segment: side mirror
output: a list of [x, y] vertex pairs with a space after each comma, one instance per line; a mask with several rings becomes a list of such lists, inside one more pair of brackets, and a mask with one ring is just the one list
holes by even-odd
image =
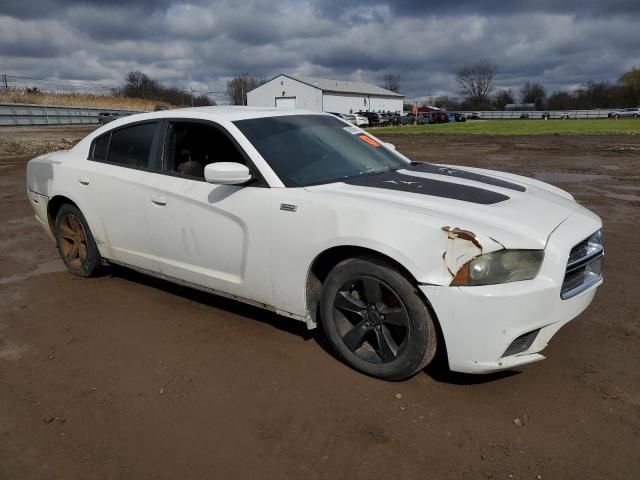
[[397, 150], [395, 145], [391, 143], [385, 142], [385, 146], [389, 149], [393, 151]]
[[250, 173], [248, 167], [240, 163], [234, 162], [219, 162], [215, 163], [211, 163], [205, 166], [204, 173], [205, 180], [209, 183], [215, 184], [240, 185], [248, 182], [252, 178]]

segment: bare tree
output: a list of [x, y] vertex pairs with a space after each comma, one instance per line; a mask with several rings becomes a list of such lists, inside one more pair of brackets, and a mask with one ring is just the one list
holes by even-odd
[[465, 97], [472, 105], [479, 106], [488, 102], [488, 96], [493, 89], [497, 66], [488, 60], [482, 58], [471, 65], [465, 66], [456, 73], [456, 78], [459, 94]]
[[228, 81], [226, 87], [226, 92], [233, 105], [247, 105], [247, 99], [246, 94], [250, 91], [267, 82], [263, 76], [253, 76], [246, 73], [244, 73]]
[[158, 93], [161, 88], [159, 83], [148, 76], [148, 75], [141, 71], [131, 71], [126, 74], [125, 81], [123, 88], [123, 95], [127, 97], [150, 99], [158, 98]]
[[520, 94], [522, 103], [534, 103], [537, 109], [543, 109], [546, 97], [546, 92], [545, 88], [541, 83], [537, 82], [531, 82], [527, 80], [523, 85], [520, 90]]
[[205, 95], [196, 96], [193, 91], [189, 92], [173, 87], [165, 87], [159, 82], [153, 79], [143, 72], [139, 71], [130, 71], [125, 77], [124, 85], [120, 88], [112, 90], [115, 95], [121, 95], [127, 97], [149, 99], [165, 102], [175, 105], [187, 105], [200, 106], [215, 105], [215, 102]]
[[506, 105], [515, 103], [515, 101], [511, 89], [503, 89], [497, 93], [495, 97], [493, 102], [496, 108], [503, 110]]
[[398, 94], [400, 90], [400, 76], [398, 75], [388, 74], [384, 76], [382, 88], [389, 90]]

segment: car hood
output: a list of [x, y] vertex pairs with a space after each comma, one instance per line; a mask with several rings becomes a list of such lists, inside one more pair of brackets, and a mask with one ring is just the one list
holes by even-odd
[[447, 226], [461, 228], [481, 233], [508, 248], [521, 248], [542, 249], [554, 229], [580, 207], [567, 192], [539, 181], [521, 176], [481, 169], [445, 165], [425, 164], [413, 164], [405, 169], [357, 177], [334, 183], [308, 187], [308, 191], [323, 195], [341, 197], [337, 200], [340, 205], [369, 209], [373, 215], [393, 215], [393, 209], [409, 210], [428, 216], [437, 227]]

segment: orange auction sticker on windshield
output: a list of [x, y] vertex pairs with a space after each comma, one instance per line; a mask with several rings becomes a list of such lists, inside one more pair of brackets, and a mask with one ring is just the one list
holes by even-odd
[[366, 135], [363, 134], [358, 137], [364, 142], [376, 148], [380, 147], [380, 144], [371, 138]]

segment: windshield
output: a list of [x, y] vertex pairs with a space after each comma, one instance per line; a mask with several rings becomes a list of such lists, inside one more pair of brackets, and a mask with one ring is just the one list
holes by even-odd
[[267, 162], [287, 187], [297, 187], [338, 181], [342, 179], [403, 168], [407, 166], [406, 162], [356, 127], [350, 126], [335, 118], [323, 115], [293, 115], [243, 120], [234, 122]]

